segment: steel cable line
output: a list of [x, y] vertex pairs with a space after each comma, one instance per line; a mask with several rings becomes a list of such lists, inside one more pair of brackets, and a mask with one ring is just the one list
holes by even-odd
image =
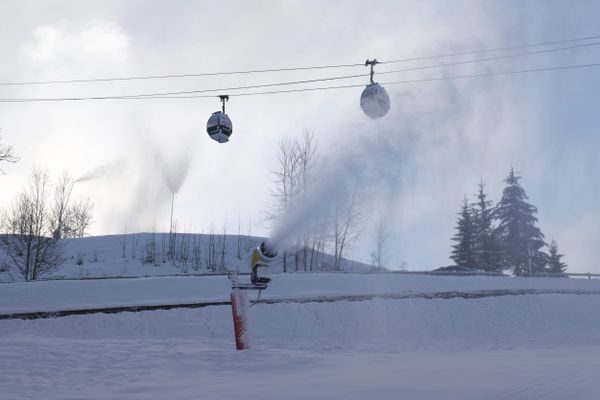
[[475, 50], [458, 53], [451, 53], [434, 56], [429, 56], [406, 58], [394, 60], [390, 60], [378, 62], [380, 64], [384, 64], [401, 63], [414, 61], [418, 61], [436, 58], [440, 58], [460, 56], [500, 51], [504, 51], [520, 49], [530, 47], [537, 47], [557, 44], [561, 44], [579, 41], [593, 40], [600, 39], [600, 35], [593, 36], [590, 36], [570, 39], [550, 41], [519, 45], [486, 49]]
[[[283, 86], [287, 86], [330, 81], [350, 79], [369, 76], [368, 73], [359, 74], [320, 78], [292, 81], [220, 88], [170, 92], [105, 96], [68, 97], [60, 98], [10, 98], [0, 99], [3, 102], [29, 102], [70, 101], [93, 100], [125, 99], [146, 98], [162, 98], [174, 96], [189, 95], [204, 93], [219, 92], [226, 92], [253, 89]], [[481, 62], [486, 62], [509, 58], [513, 58], [567, 50], [600, 45], [600, 41], [591, 43], [583, 44], [569, 46], [503, 55], [485, 58], [467, 60], [417, 67], [378, 72], [377, 75], [383, 75], [395, 73], [415, 71], [459, 65], [474, 64]]]
[[[346, 64], [279, 68], [272, 68], [248, 70], [236, 71], [177, 74], [157, 75], [101, 78], [78, 79], [35, 81], [7, 82], [0, 82], [0, 86], [16, 86], [39, 85], [67, 84], [78, 83], [111, 82], [143, 80], [174, 79], [196, 77], [219, 76], [262, 73], [281, 72], [313, 70], [356, 67], [363, 67], [365, 63], [350, 63]], [[474, 50], [463, 52], [416, 57], [384, 61], [378, 62], [381, 64], [390, 64], [424, 60], [448, 57], [470, 55], [481, 53], [512, 50], [530, 47], [536, 47], [590, 40], [600, 39], [600, 35], [594, 35], [568, 39], [549, 41], [518, 45], [495, 48]]]
[[[596, 67], [600, 67], [600, 63], [589, 63], [587, 64], [570, 65], [547, 67], [535, 68], [519, 70], [492, 72], [428, 78], [405, 80], [401, 80], [381, 82], [382, 85], [393, 85], [440, 81], [455, 80], [484, 77], [503, 76], [541, 72], [578, 69]], [[218, 96], [212, 95], [188, 95], [186, 96], [164, 96], [142, 97], [121, 96], [84, 98], [33, 99], [0, 99], [0, 103], [22, 103], [52, 101], [71, 101], [94, 100], [137, 100], [160, 99], [185, 99], [208, 98], [218, 98]], [[291, 89], [233, 94], [229, 97], [237, 97], [286, 93], [292, 93], [310, 91], [330, 90], [351, 88], [364, 87], [364, 83], [359, 84], [354, 84], [333, 86]]]
[[[549, 67], [535, 68], [519, 70], [492, 72], [441, 77], [425, 78], [420, 79], [402, 80], [379, 82], [383, 85], [393, 85], [419, 83], [451, 80], [455, 80], [475, 78], [499, 76], [506, 76], [539, 72], [558, 71], [588, 68], [596, 67], [600, 67], [600, 63], [590, 63], [588, 64], [570, 65]], [[287, 93], [293, 93], [309, 91], [331, 90], [364, 87], [364, 84], [351, 84], [347, 85], [320, 87], [292, 89], [288, 89], [273, 91], [268, 91], [245, 93], [230, 95], [232, 97], [238, 97]], [[134, 98], [135, 99], [183, 99], [206, 98], [214, 98], [217, 96], [211, 95], [193, 95], [189, 96], [172, 96], [156, 97]]]
[[155, 93], [124, 95], [102, 96], [76, 97], [54, 98], [32, 98], [10, 99], [0, 99], [1, 100], [48, 101], [65, 101], [88, 100], [98, 100], [130, 98], [128, 99], [163, 97], [214, 92], [223, 92], [252, 89], [303, 84], [355, 78], [362, 77], [369, 77], [367, 72], [362, 74], [348, 75], [343, 76], [322, 78], [283, 82], [270, 83], [254, 85], [231, 87], [208, 89], [204, 89], [185, 91]]
[[120, 81], [146, 80], [183, 78], [234, 75], [262, 73], [307, 70], [329, 69], [336, 68], [343, 68], [364, 66], [364, 63], [355, 63], [353, 64], [325, 65], [321, 66], [294, 67], [284, 68], [263, 69], [240, 71], [216, 72], [199, 73], [160, 75], [104, 78], [77, 79], [63, 80], [37, 81], [11, 82], [0, 82], [0, 86], [15, 86], [38, 85], [64, 84], [77, 83], [107, 82]]
[[[444, 63], [424, 66], [400, 69], [380, 72], [376, 72], [376, 75], [382, 75], [401, 72], [406, 72], [445, 67], [451, 66], [462, 65], [484, 62], [494, 61], [502, 59], [513, 58], [561, 51], [587, 47], [596, 46], [600, 45], [600, 42], [594, 42], [590, 43], [569, 46], [547, 49], [524, 52], [513, 54], [509, 54], [490, 57], [458, 61]], [[381, 62], [382, 65], [385, 62]]]
[[244, 86], [230, 87], [211, 89], [203, 89], [187, 91], [170, 92], [149, 94], [125, 95], [125, 97], [134, 98], [138, 98], [162, 96], [181, 95], [198, 93], [219, 92], [223, 92], [252, 89], [272, 87], [283, 86], [298, 85], [302, 84], [324, 82], [329, 81], [342, 80], [363, 77], [368, 77], [369, 73], [358, 74], [321, 78], [292, 81], [261, 84]]

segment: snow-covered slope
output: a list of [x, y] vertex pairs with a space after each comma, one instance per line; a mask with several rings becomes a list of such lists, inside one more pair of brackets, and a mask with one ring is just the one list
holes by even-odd
[[[77, 239], [62, 240], [64, 261], [51, 277], [80, 278], [127, 276], [149, 276], [183, 274], [209, 273], [220, 269], [221, 264], [228, 269], [249, 271], [249, 254], [252, 248], [263, 241], [262, 237], [230, 235], [188, 234], [177, 234], [174, 245], [178, 260], [173, 260], [169, 255], [169, 233], [134, 233], [136, 234], [99, 236]], [[0, 266], [4, 265], [8, 266], [8, 271], [3, 273], [0, 267], [0, 281], [18, 281], [22, 279], [0, 248]], [[311, 258], [324, 269], [331, 268], [333, 257], [327, 253], [316, 252]], [[365, 271], [371, 268], [366, 265], [343, 258], [342, 266], [345, 271]], [[283, 271], [281, 254], [273, 263], [272, 268], [275, 273]], [[288, 260], [290, 271], [295, 269], [291, 255]], [[222, 242], [225, 250], [222, 264], [221, 259]], [[185, 253], [185, 262], [180, 256]], [[303, 263], [298, 269], [304, 270]], [[209, 261], [212, 252], [213, 262]]]

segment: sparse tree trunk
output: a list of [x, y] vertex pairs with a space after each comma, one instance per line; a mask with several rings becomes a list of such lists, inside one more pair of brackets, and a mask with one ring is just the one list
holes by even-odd
[[242, 251], [244, 246], [243, 245], [243, 239], [241, 233], [241, 222], [238, 218], [238, 232], [236, 237], [237, 241], [237, 257], [240, 261], [242, 258]]
[[120, 242], [122, 250], [122, 257], [125, 258], [126, 256], [127, 237], [127, 227], [126, 225], [122, 240], [120, 240]]
[[375, 248], [372, 254], [373, 264], [377, 267], [378, 271], [382, 269], [385, 262], [385, 249], [392, 233], [390, 228], [387, 222], [384, 218], [381, 218], [378, 223], [375, 236]]
[[51, 211], [52, 217], [52, 235], [57, 239], [61, 239], [65, 237], [72, 236], [69, 231], [72, 229], [67, 224], [71, 217], [69, 214], [69, 204], [70, 198], [73, 188], [74, 182], [67, 173], [64, 173], [59, 180], [57, 185], [55, 186], [54, 197], [54, 203]]
[[335, 205], [334, 220], [334, 266], [335, 270], [340, 271], [342, 270], [342, 262], [343, 252], [347, 246], [352, 245], [356, 239], [357, 241], [359, 235], [358, 228], [360, 216], [360, 212], [357, 207], [356, 200], [356, 196], [353, 194], [349, 200], [349, 203], [344, 207], [339, 203]]

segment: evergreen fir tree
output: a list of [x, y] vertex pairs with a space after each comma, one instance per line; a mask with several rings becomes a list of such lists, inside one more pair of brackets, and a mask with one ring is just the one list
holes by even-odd
[[550, 273], [563, 273], [567, 270], [567, 265], [560, 259], [564, 256], [558, 253], [558, 246], [555, 240], [552, 240], [549, 246], [548, 267]]
[[456, 242], [453, 246], [452, 254], [450, 258], [454, 261], [456, 265], [465, 267], [474, 268], [476, 264], [475, 251], [475, 232], [473, 222], [472, 210], [470, 208], [467, 200], [465, 197], [461, 210], [458, 214], [457, 225], [455, 228], [457, 231], [452, 240]]
[[517, 176], [512, 168], [505, 181], [506, 185], [502, 197], [496, 208], [496, 217], [499, 222], [497, 231], [500, 237], [503, 262], [503, 268], [513, 269], [515, 275], [526, 275], [528, 270], [529, 251], [533, 252], [532, 261], [533, 273], [543, 271], [547, 261], [547, 255], [539, 250], [545, 245], [544, 236], [536, 224], [538, 220], [536, 219], [537, 208], [526, 201], [528, 198], [524, 190], [519, 183], [521, 177]]
[[500, 246], [497, 233], [492, 224], [494, 216], [494, 209], [492, 205], [492, 201], [487, 199], [487, 195], [484, 190], [485, 185], [482, 179], [478, 186], [477, 201], [472, 204], [475, 236], [475, 251], [477, 267], [488, 272], [501, 270]]

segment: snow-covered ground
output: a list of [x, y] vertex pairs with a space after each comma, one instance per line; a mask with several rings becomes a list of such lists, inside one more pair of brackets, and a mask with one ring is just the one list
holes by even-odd
[[[88, 280], [64, 280], [4, 283], [0, 287], [0, 314], [85, 309], [89, 308], [193, 303], [223, 301], [229, 300], [229, 283], [226, 276], [178, 277], [157, 276], [146, 278]], [[416, 294], [454, 291], [521, 290], [525, 289], [546, 290], [600, 291], [600, 280], [592, 279], [487, 277], [483, 276], [466, 277], [389, 274], [360, 274], [321, 273], [317, 274], [274, 274], [272, 282], [260, 298], [267, 299], [354, 295]]]
[[[250, 308], [251, 351], [235, 351], [231, 312], [229, 305], [107, 314], [102, 313], [30, 320], [0, 318], [0, 399], [11, 399], [337, 399], [392, 398], [461, 400], [554, 399], [599, 399], [600, 390], [600, 280], [556, 278], [467, 277], [384, 274], [309, 273], [275, 274], [263, 300], [302, 300], [328, 297], [331, 302], [286, 302], [256, 304]], [[168, 262], [141, 263], [143, 245], [148, 235], [128, 236], [123, 257], [124, 236], [111, 236], [66, 242], [67, 261], [54, 274], [68, 277], [139, 276], [127, 279], [20, 281], [0, 284], [0, 317], [13, 313], [94, 309], [110, 307], [227, 302], [230, 286], [225, 276], [163, 276], [186, 272]], [[424, 298], [418, 296], [435, 293], [479, 293], [487, 291], [509, 291], [502, 296], [474, 298]], [[246, 255], [238, 259], [233, 236], [228, 244], [227, 266], [245, 271], [248, 267]], [[350, 296], [363, 296], [360, 301], [342, 300]]]
[[[73, 316], [32, 320], [0, 320], [0, 399], [283, 399], [354, 399], [375, 398], [448, 399], [597, 399], [600, 389], [600, 295], [540, 294], [469, 299], [381, 299], [319, 303], [257, 304], [249, 309], [253, 349], [241, 353], [235, 350], [229, 306]], [[12, 283], [0, 285], [0, 302], [5, 310], [12, 310], [21, 302], [24, 308], [92, 305], [129, 302], [197, 300], [226, 297], [227, 285], [223, 277], [161, 277], [141, 279]], [[523, 289], [598, 290], [599, 280], [408, 276], [402, 275], [330, 274], [276, 275], [266, 295], [274, 297], [404, 292], [470, 291], [502, 288]]]

